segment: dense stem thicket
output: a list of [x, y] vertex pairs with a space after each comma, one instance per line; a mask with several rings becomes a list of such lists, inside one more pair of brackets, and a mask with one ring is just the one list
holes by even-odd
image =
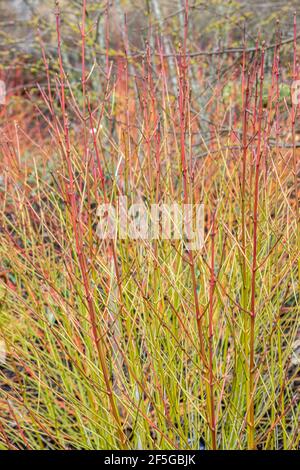
[[[298, 79], [296, 16], [294, 21], [292, 41], [283, 41], [277, 23], [276, 42], [269, 47], [259, 36], [254, 45], [247, 42], [245, 31], [243, 47], [216, 59], [211, 53], [211, 67], [204, 66], [201, 55], [188, 53], [190, 6], [184, 2], [181, 45], [171, 45], [167, 37], [148, 34], [144, 56], [131, 54], [125, 18], [122, 53], [113, 56], [109, 47], [109, 4], [106, 8], [105, 57], [90, 64], [88, 16], [89, 2], [84, 0], [80, 28], [80, 81], [73, 83], [66, 70], [61, 23], [63, 17], [57, 1], [56, 20], [58, 65], [52, 66], [40, 35], [41, 55], [45, 70], [45, 83], [37, 85], [38, 94], [1, 108], [0, 213], [0, 447], [4, 449], [200, 449], [299, 449], [299, 389], [299, 157], [297, 123], [298, 105], [292, 102], [288, 82]], [[204, 248], [190, 248], [185, 238], [125, 238], [100, 239], [97, 235], [98, 205], [113, 203], [117, 208], [120, 196], [127, 196], [128, 205], [143, 201], [150, 215], [151, 204], [205, 204]], [[12, 106], [31, 110], [17, 124], [11, 116]], [[226, 61], [226, 70], [220, 74], [220, 61]]]

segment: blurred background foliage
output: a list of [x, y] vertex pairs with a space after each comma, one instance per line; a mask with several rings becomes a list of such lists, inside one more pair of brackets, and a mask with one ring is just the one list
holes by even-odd
[[[184, 0], [108, 0], [102, 1], [87, 1], [87, 59], [91, 64], [104, 62], [107, 51], [112, 59], [115, 54], [124, 53], [125, 43], [128, 54], [137, 55], [149, 44], [154, 50], [156, 43], [156, 38], [163, 34], [163, 45], [166, 53], [172, 53], [182, 40], [184, 23]], [[244, 31], [248, 47], [253, 47], [261, 32], [268, 44], [276, 40], [276, 20], [280, 19], [280, 28], [283, 40], [292, 36], [293, 12], [300, 7], [299, 0], [288, 1], [273, 0], [269, 2], [236, 0], [211, 0], [209, 1], [189, 1], [189, 34], [187, 40], [187, 47], [189, 52], [212, 51], [226, 48], [242, 47]], [[0, 0], [0, 53], [2, 73], [13, 75], [13, 70], [22, 68], [24, 83], [30, 83], [31, 79], [35, 78], [42, 66], [40, 47], [37, 34], [38, 28], [44, 42], [47, 55], [55, 66], [56, 59], [55, 0]], [[80, 32], [82, 0], [61, 0], [64, 61], [66, 69], [75, 76], [80, 68]], [[203, 55], [200, 60], [209, 67], [212, 61], [222, 62], [226, 57]]]
[[[274, 45], [280, 41], [289, 43], [280, 50], [281, 95], [288, 96], [292, 77], [291, 65], [293, 61], [293, 13], [300, 9], [300, 0], [286, 1], [274, 0], [270, 2], [235, 0], [190, 1], [186, 50], [191, 55], [189, 67], [190, 84], [193, 94], [194, 111], [201, 114], [201, 130], [210, 135], [208, 108], [217, 82], [219, 96], [233, 109], [240, 100], [240, 77], [242, 67], [243, 47], [252, 49], [248, 56], [249, 63], [254, 59], [256, 45], [265, 41], [267, 46]], [[129, 74], [136, 79], [129, 83], [130, 88], [143, 74], [143, 64], [147, 63], [146, 52], [150, 51], [152, 72], [159, 73], [159, 47], [165, 55], [170, 76], [169, 93], [175, 97], [178, 91], [175, 54], [179, 52], [184, 39], [185, 0], [86, 0], [85, 57], [88, 93], [92, 102], [104, 93], [108, 69], [111, 64], [113, 77], [122, 86], [125, 68], [124, 56], [129, 57]], [[40, 94], [37, 84], [43, 88], [47, 87], [41, 45], [43, 45], [54, 84], [58, 69], [56, 22], [56, 0], [0, 0], [0, 79], [5, 81], [7, 92], [7, 116], [18, 121], [32, 122], [32, 105]], [[80, 105], [82, 101], [81, 35], [82, 15], [82, 0], [60, 0], [62, 49], [64, 68], [76, 100]], [[270, 87], [274, 48], [267, 48], [265, 66], [265, 87]]]

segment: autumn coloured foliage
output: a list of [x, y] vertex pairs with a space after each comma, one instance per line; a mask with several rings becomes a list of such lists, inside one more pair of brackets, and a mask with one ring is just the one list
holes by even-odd
[[[6, 101], [1, 107], [0, 174], [0, 449], [299, 449], [299, 384], [300, 351], [299, 313], [300, 263], [298, 101], [299, 79], [297, 14], [292, 15], [291, 35], [283, 37], [279, 20], [274, 22], [274, 41], [265, 41], [262, 30], [249, 39], [245, 22], [240, 43], [224, 48], [208, 44], [200, 50], [191, 51], [192, 33], [189, 22], [194, 9], [186, 0], [181, 9], [180, 42], [173, 41], [150, 25], [143, 49], [132, 49], [125, 15], [119, 46], [111, 47], [110, 5], [105, 8], [106, 21], [101, 32], [105, 44], [101, 55], [93, 54], [90, 40], [96, 26], [89, 23], [89, 1], [83, 1], [80, 21], [76, 71], [69, 71], [69, 57], [64, 48], [69, 38], [63, 36], [64, 11], [58, 1], [55, 7], [55, 49], [50, 55], [40, 30], [36, 29], [41, 66], [33, 87], [17, 93], [2, 69], [8, 83]], [[203, 205], [203, 245], [193, 248], [187, 244], [188, 235], [175, 237], [99, 237], [99, 207], [118, 206], [121, 197], [126, 197], [129, 205], [142, 202], [149, 215], [153, 205]]]

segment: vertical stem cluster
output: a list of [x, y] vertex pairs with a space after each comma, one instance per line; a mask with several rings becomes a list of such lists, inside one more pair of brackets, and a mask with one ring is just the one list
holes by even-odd
[[114, 397], [109, 373], [106, 361], [104, 345], [101, 339], [102, 335], [98, 330], [95, 307], [89, 279], [87, 261], [84, 254], [83, 245], [83, 236], [81, 226], [81, 222], [78, 214], [75, 191], [73, 171], [72, 165], [68, 118], [66, 108], [66, 104], [63, 63], [61, 48], [60, 17], [59, 1], [56, 1], [56, 23], [58, 47], [58, 52], [60, 75], [60, 92], [61, 106], [63, 118], [63, 131], [65, 142], [65, 148], [62, 149], [66, 159], [69, 179], [67, 186], [68, 203], [70, 204], [71, 218], [75, 240], [76, 253], [78, 258], [87, 304], [91, 325], [92, 332], [97, 352], [99, 362], [101, 367], [106, 388], [106, 392], [109, 399], [112, 414], [116, 423], [121, 447], [125, 447], [126, 437], [122, 429], [119, 414]]
[[[300, 229], [299, 206], [299, 189], [298, 184], [297, 165], [296, 142], [296, 133], [295, 124], [297, 113], [297, 104], [292, 101], [292, 144], [293, 162], [294, 184], [295, 197], [296, 225], [296, 234], [298, 254], [300, 251]], [[296, 12], [294, 13], [293, 32], [293, 80], [296, 81], [297, 79], [297, 33]], [[298, 257], [298, 285], [300, 289], [300, 257]]]
[[[186, 0], [185, 11], [185, 18], [184, 41], [183, 49], [181, 52], [179, 60], [179, 71], [180, 75], [179, 80], [179, 103], [180, 125], [180, 148], [181, 162], [183, 181], [183, 203], [187, 205], [189, 201], [188, 172], [188, 168], [186, 158], [185, 145], [186, 123], [186, 111], [188, 94], [187, 81], [187, 68], [186, 47], [186, 43], [188, 20], [188, 3]], [[202, 328], [202, 313], [200, 307], [197, 291], [197, 283], [195, 269], [194, 255], [192, 250], [188, 250], [189, 263], [191, 271], [194, 298], [199, 341], [200, 345], [200, 355], [203, 361], [205, 357], [203, 333]]]
[[[202, 321], [203, 312], [200, 306], [197, 289], [197, 284], [194, 255], [193, 250], [189, 249], [188, 254], [189, 263], [191, 274], [197, 327], [199, 343], [200, 361], [204, 367], [207, 409], [206, 410], [207, 418], [210, 431], [210, 444], [212, 449], [216, 449], [217, 445], [216, 438], [215, 407], [214, 403], [213, 370], [213, 296], [215, 280], [214, 273], [211, 282], [210, 304], [209, 319], [209, 359], [207, 360], [206, 356], [204, 339]], [[188, 69], [186, 48], [187, 42], [188, 18], [188, 0], [185, 4], [184, 35], [183, 47], [179, 59], [179, 94], [180, 146], [181, 164], [183, 179], [183, 203], [188, 205], [190, 198], [189, 192], [191, 180], [187, 162], [185, 144], [187, 117], [188, 102], [189, 92], [187, 74]], [[212, 255], [214, 264], [214, 228], [213, 232]], [[187, 233], [190, 229], [190, 221], [184, 221], [188, 224]]]
[[215, 238], [216, 234], [215, 219], [215, 212], [212, 216], [211, 239], [211, 253], [210, 276], [209, 308], [209, 372], [210, 404], [210, 419], [211, 441], [212, 449], [216, 450], [217, 446], [216, 435], [215, 405], [214, 392], [214, 383], [213, 362], [213, 358], [214, 354], [213, 350], [213, 346], [214, 328], [213, 323], [214, 301], [214, 294], [216, 281], [215, 272]]
[[255, 360], [254, 356], [255, 352], [255, 318], [257, 313], [256, 310], [256, 284], [257, 262], [258, 238], [258, 217], [259, 195], [260, 164], [261, 160], [262, 125], [263, 115], [263, 93], [264, 71], [264, 65], [265, 49], [263, 44], [261, 55], [260, 78], [260, 88], [258, 114], [258, 136], [255, 160], [255, 172], [254, 195], [253, 218], [253, 245], [252, 264], [251, 271], [252, 275], [251, 282], [251, 300], [250, 323], [250, 342], [249, 373], [249, 381], [247, 407], [248, 448], [250, 449], [254, 449], [255, 441], [254, 430], [255, 432], [254, 399], [255, 388], [254, 386]]

